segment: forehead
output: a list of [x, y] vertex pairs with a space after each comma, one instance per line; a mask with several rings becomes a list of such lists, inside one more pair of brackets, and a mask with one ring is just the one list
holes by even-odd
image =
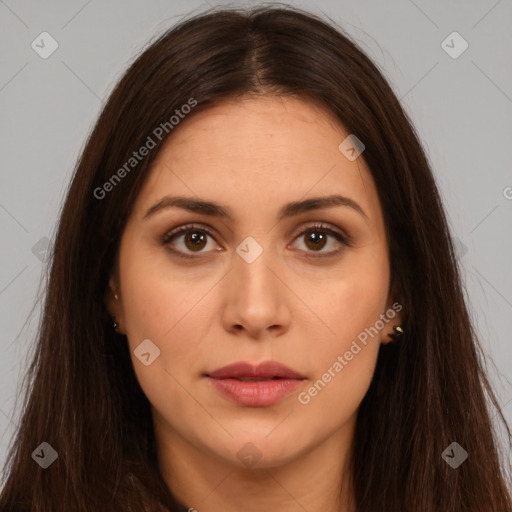
[[247, 97], [242, 99], [225, 101], [184, 119], [167, 140], [154, 162], [137, 201], [136, 208], [140, 214], [166, 194], [196, 196], [229, 205], [233, 211], [245, 216], [264, 205], [267, 210], [275, 204], [276, 210], [281, 204], [313, 196], [329, 195], [335, 193], [351, 197], [363, 207], [370, 217], [379, 214], [378, 196], [370, 173], [361, 157], [351, 161], [339, 151], [339, 145], [349, 134], [334, 117], [319, 106], [302, 99], [290, 97]]

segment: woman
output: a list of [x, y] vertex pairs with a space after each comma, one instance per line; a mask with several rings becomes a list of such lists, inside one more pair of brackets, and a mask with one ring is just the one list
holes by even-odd
[[0, 506], [1, 511], [234, 510], [329, 511], [506, 512], [512, 507], [485, 398], [486, 393], [505, 422], [478, 357], [479, 345], [468, 315], [445, 215], [429, 164], [407, 116], [376, 66], [339, 30], [300, 10], [261, 7], [250, 12], [223, 10], [185, 20], [157, 40], [133, 63], [112, 93], [82, 153], [61, 214], [24, 415], [8, 461]]

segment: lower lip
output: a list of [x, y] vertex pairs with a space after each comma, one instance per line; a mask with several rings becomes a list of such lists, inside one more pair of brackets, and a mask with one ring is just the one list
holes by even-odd
[[207, 378], [221, 394], [234, 402], [245, 406], [260, 407], [272, 405], [276, 403], [288, 395], [294, 392], [301, 384], [303, 380], [293, 379], [279, 379], [255, 381], [242, 381], [235, 379], [216, 379], [209, 377]]

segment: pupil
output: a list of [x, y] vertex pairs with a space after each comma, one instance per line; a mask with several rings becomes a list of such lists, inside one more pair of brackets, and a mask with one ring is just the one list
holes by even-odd
[[191, 232], [193, 233], [189, 233], [186, 237], [186, 242], [191, 242], [193, 247], [198, 248], [203, 248], [199, 246], [201, 245], [200, 244], [205, 242], [205, 238], [204, 234], [198, 234], [198, 232]]
[[[319, 234], [316, 232], [311, 232], [311, 233], [308, 238], [307, 245], [311, 248], [313, 249], [324, 248], [326, 239], [324, 234]], [[319, 242], [323, 242], [320, 247], [317, 245]]]

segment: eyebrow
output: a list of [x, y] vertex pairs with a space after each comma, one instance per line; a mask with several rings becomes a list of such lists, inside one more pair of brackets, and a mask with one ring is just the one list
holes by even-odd
[[[233, 221], [234, 217], [233, 211], [228, 207], [215, 202], [202, 199], [180, 196], [166, 196], [148, 209], [144, 215], [144, 219], [149, 218], [157, 212], [170, 207], [178, 207], [192, 212]], [[278, 221], [298, 215], [302, 213], [320, 209], [332, 208], [341, 206], [348, 207], [356, 211], [368, 221], [370, 220], [367, 215], [358, 203], [348, 197], [340, 195], [328, 195], [330, 196], [315, 197], [301, 201], [291, 202], [283, 206], [278, 213]]]

